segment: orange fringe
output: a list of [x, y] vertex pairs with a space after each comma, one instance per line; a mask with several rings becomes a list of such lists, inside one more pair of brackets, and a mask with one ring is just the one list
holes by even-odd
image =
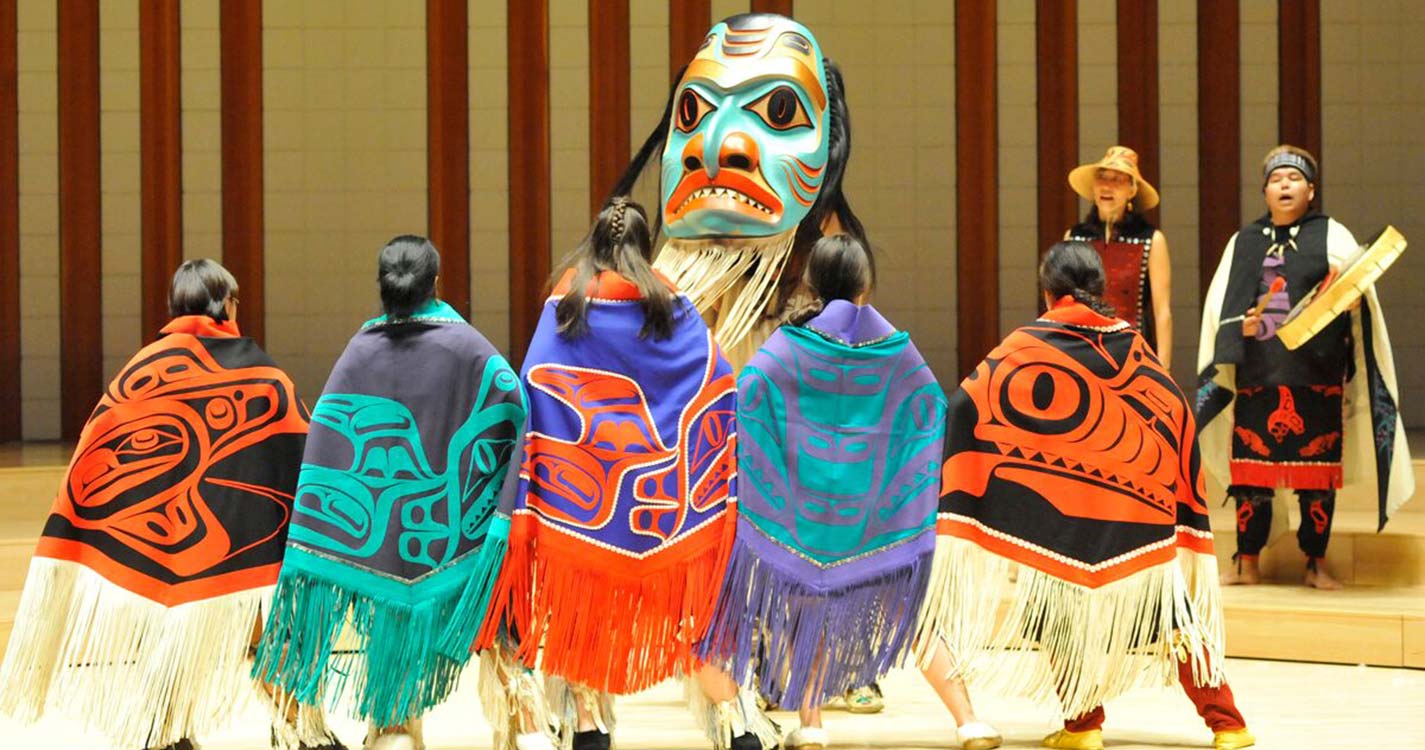
[[641, 691], [681, 672], [691, 673], [695, 664], [694, 647], [708, 629], [726, 568], [736, 525], [731, 504], [728, 513], [649, 558], [636, 560], [589, 544], [555, 529], [543, 527], [535, 515], [523, 512], [515, 517], [511, 532], [511, 544], [476, 648], [490, 647], [508, 629], [517, 660], [546, 674], [609, 693], [624, 694]]
[[1341, 463], [1329, 463], [1246, 461], [1233, 459], [1230, 463], [1231, 483], [1262, 487], [1286, 487], [1297, 490], [1321, 490], [1340, 489], [1343, 484], [1343, 469]]

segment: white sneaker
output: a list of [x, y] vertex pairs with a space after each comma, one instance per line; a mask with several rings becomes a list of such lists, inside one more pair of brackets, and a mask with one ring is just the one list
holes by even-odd
[[784, 750], [823, 750], [829, 746], [829, 737], [827, 731], [821, 727], [798, 727], [788, 734], [783, 743]]
[[516, 735], [515, 740], [516, 750], [555, 750], [555, 746], [548, 736], [542, 732], [532, 732]]
[[1000, 747], [1002, 743], [1002, 736], [995, 728], [986, 723], [977, 721], [968, 723], [957, 728], [957, 736], [962, 748], [966, 750], [989, 750]]

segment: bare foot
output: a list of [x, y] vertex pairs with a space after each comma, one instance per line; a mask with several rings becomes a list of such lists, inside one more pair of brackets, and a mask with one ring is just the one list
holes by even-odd
[[1243, 555], [1238, 557], [1236, 566], [1223, 571], [1220, 576], [1220, 584], [1225, 585], [1255, 585], [1261, 583], [1261, 576], [1258, 559], [1254, 556]]
[[1304, 584], [1315, 589], [1331, 591], [1344, 589], [1344, 584], [1330, 575], [1325, 567], [1324, 560], [1318, 560], [1314, 569], [1308, 568], [1304, 577]]

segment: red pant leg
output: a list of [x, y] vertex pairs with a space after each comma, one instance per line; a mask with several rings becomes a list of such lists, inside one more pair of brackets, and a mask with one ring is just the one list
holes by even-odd
[[[1232, 691], [1225, 678], [1218, 687], [1199, 686], [1194, 683], [1191, 661], [1179, 661], [1178, 674], [1183, 689], [1209, 728], [1214, 732], [1241, 729], [1247, 724], [1236, 706]], [[1100, 724], [1102, 714], [1100, 709]]]
[[1104, 707], [1100, 705], [1081, 716], [1065, 720], [1064, 725], [1065, 729], [1072, 732], [1083, 732], [1102, 728], [1105, 718]]

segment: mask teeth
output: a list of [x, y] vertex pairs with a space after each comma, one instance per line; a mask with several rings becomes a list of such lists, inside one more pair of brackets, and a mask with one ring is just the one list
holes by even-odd
[[696, 199], [706, 197], [728, 197], [750, 206], [770, 216], [772, 213], [771, 209], [743, 193], [730, 188], [716, 187], [709, 186], [695, 190], [684, 202], [684, 206]]

